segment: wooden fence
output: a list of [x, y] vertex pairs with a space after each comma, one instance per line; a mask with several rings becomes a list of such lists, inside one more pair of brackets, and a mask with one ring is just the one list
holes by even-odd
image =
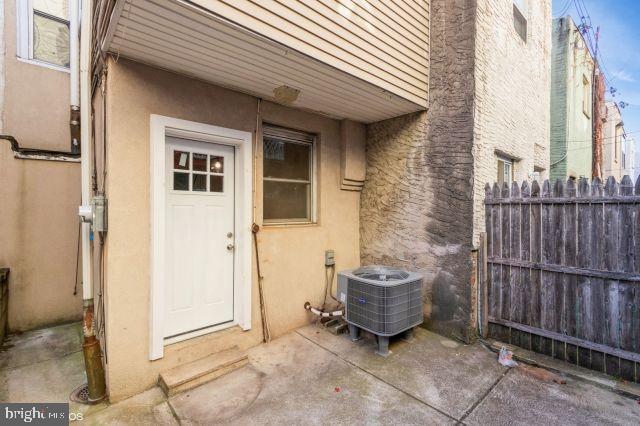
[[563, 182], [558, 180], [552, 187], [546, 180], [540, 189], [538, 182], [497, 186], [486, 185], [486, 255], [481, 265], [480, 278], [484, 280], [484, 333], [503, 341], [632, 381], [640, 382], [640, 178], [635, 185], [627, 175], [619, 184], [611, 177], [604, 186], [596, 178], [591, 184], [585, 179]]

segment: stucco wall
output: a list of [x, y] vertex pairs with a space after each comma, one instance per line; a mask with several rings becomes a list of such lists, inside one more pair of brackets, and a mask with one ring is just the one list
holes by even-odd
[[484, 230], [484, 184], [496, 182], [497, 176], [497, 152], [514, 160], [513, 175], [515, 181], [531, 180], [534, 170], [538, 170], [542, 179], [547, 178], [549, 170], [550, 122], [550, 100], [551, 0], [528, 1], [527, 40], [523, 41], [514, 28], [513, 2], [509, 0], [478, 0], [475, 53], [476, 57], [475, 76], [475, 134], [474, 155], [475, 161], [474, 190], [474, 242], [478, 243], [478, 234]]
[[436, 0], [431, 2], [431, 100], [429, 112], [412, 114], [368, 126], [366, 179], [361, 201], [361, 248], [363, 264], [376, 263], [390, 264], [422, 272], [425, 276], [425, 310], [427, 325], [440, 332], [467, 340], [470, 336], [473, 291], [471, 286], [472, 268], [471, 262], [473, 205], [472, 187], [474, 166], [472, 155], [473, 133], [473, 65], [475, 0]]
[[[164, 359], [149, 362], [149, 250], [150, 238], [149, 209], [149, 114], [156, 114], [252, 132], [256, 131], [257, 99], [252, 97], [119, 58], [118, 62], [110, 61], [107, 88], [107, 162], [108, 166], [107, 193], [109, 200], [109, 229], [107, 238], [106, 275], [108, 381], [111, 400], [118, 400], [155, 385], [160, 371], [235, 345], [245, 348], [261, 342], [261, 324], [254, 261], [252, 303], [252, 329], [247, 332], [234, 328], [165, 347]], [[259, 234], [261, 263], [272, 335], [277, 336], [308, 322], [310, 318], [302, 306], [306, 300], [316, 303], [322, 300], [325, 276], [324, 249], [335, 249], [337, 270], [359, 266], [359, 192], [340, 191], [340, 121], [270, 103], [264, 101], [261, 106], [261, 120], [318, 134], [319, 169], [318, 182], [319, 224], [303, 226], [263, 227]], [[256, 221], [261, 222], [261, 179], [257, 178]], [[257, 173], [260, 177], [261, 151], [258, 147]]]
[[[0, 141], [0, 245], [0, 264], [11, 268], [9, 284], [9, 326], [11, 330], [24, 330], [53, 323], [79, 319], [81, 315], [81, 290], [74, 296], [78, 227], [77, 209], [80, 192], [79, 164], [15, 159], [6, 141]], [[68, 121], [69, 103], [69, 73], [19, 61], [16, 56], [16, 31], [15, 0], [2, 2], [4, 10], [5, 69], [3, 95], [4, 101], [2, 133], [14, 136], [23, 147], [57, 150], [68, 150], [70, 146]]]

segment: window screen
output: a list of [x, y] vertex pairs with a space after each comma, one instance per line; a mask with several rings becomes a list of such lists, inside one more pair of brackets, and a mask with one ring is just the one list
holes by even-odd
[[32, 0], [32, 26], [33, 30], [32, 39], [32, 58], [36, 60], [63, 67], [69, 67], [70, 55], [69, 16], [69, 0]]
[[314, 155], [314, 139], [313, 135], [306, 134], [272, 126], [265, 125], [263, 129], [263, 218], [266, 223], [308, 223], [313, 221], [314, 215], [313, 209], [314, 201], [313, 175]]

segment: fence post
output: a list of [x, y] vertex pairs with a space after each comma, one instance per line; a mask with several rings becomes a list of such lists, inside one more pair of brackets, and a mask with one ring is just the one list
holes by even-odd
[[479, 302], [480, 310], [479, 314], [480, 332], [482, 337], [486, 338], [488, 334], [488, 284], [487, 261], [487, 233], [480, 233], [480, 245], [478, 253], [478, 276], [480, 292], [480, 298]]

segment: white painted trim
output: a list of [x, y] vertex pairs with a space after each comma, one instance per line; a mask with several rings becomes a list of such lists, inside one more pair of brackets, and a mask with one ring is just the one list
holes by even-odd
[[109, 45], [110, 46], [114, 36], [123, 10], [126, 3], [125, 0], [116, 0], [116, 3], [114, 7], [110, 18], [109, 23], [106, 34], [101, 45], [101, 50], [106, 53]]
[[68, 74], [70, 74], [70, 69], [65, 67], [62, 67], [48, 63], [40, 61], [33, 59], [26, 59], [21, 57], [17, 57], [17, 60], [21, 62], [39, 66], [57, 71], [64, 72]]
[[[165, 249], [165, 141], [167, 136], [179, 137], [199, 141], [233, 146], [235, 150], [235, 220], [234, 293], [234, 317], [233, 322], [221, 325], [222, 329], [237, 325], [246, 330], [251, 329], [251, 297], [252, 179], [252, 133], [158, 115], [150, 115], [150, 122], [150, 214], [151, 218], [150, 305], [150, 343], [149, 360], [162, 359], [165, 345], [194, 337], [193, 332], [170, 339], [164, 339]], [[211, 332], [221, 329], [216, 326], [204, 331]]]
[[31, 9], [31, 0], [16, 0], [16, 42], [17, 50], [16, 54], [18, 58], [26, 59], [30, 59], [29, 48], [31, 37], [29, 36], [30, 32], [30, 25], [29, 12]]
[[[55, 70], [70, 73], [69, 67], [64, 67], [34, 59], [33, 52], [33, 4], [32, 0], [16, 0], [16, 56], [19, 61], [30, 64], [36, 65]], [[69, 0], [70, 6], [69, 26], [72, 26], [71, 19], [72, 19], [71, 8], [79, 8], [75, 0]], [[70, 37], [72, 36], [70, 30]]]

